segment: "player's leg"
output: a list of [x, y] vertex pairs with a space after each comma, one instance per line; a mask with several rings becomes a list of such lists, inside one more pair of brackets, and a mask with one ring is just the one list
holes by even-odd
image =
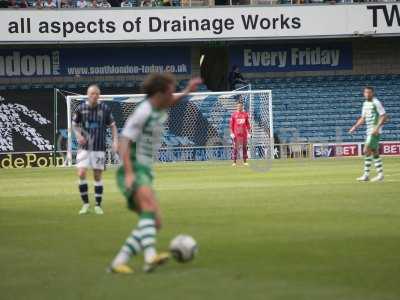
[[368, 142], [368, 138], [366, 143], [365, 142], [364, 157], [364, 172], [362, 176], [356, 179], [359, 181], [369, 181], [370, 171], [371, 166], [372, 162], [372, 151], [369, 147], [367, 142]]
[[138, 227], [137, 227], [141, 236], [141, 245], [143, 249], [145, 262], [144, 269], [147, 273], [153, 270], [158, 266], [164, 263], [170, 256], [166, 253], [157, 253], [155, 246], [156, 246], [156, 239], [158, 228], [161, 228], [161, 222], [159, 206], [152, 188], [148, 186], [143, 186], [138, 189], [136, 197], [140, 211]]
[[104, 189], [102, 179], [102, 174], [104, 169], [105, 163], [105, 152], [101, 151], [91, 151], [90, 156], [91, 166], [93, 170], [94, 182], [95, 200], [96, 204], [94, 209], [96, 214], [102, 215], [104, 212], [101, 206], [103, 195]]
[[153, 191], [151, 187], [152, 185], [152, 176], [149, 170], [138, 168], [135, 171], [135, 183], [131, 190], [126, 190], [124, 180], [124, 173], [121, 167], [117, 173], [117, 178], [118, 186], [125, 196], [128, 203], [128, 207], [139, 214], [139, 221], [136, 227], [128, 238], [111, 264], [111, 270], [117, 273], [132, 273], [132, 269], [127, 264], [130, 258], [143, 250], [145, 255], [145, 271], [150, 271], [167, 260], [169, 255], [164, 253], [158, 254], [155, 250], [156, 236], [157, 230], [161, 225], [160, 210]]
[[247, 163], [248, 155], [247, 140], [248, 139], [244, 138], [242, 144], [242, 152], [243, 150], [242, 154], [244, 165], [246, 166], [249, 164]]
[[77, 174], [79, 178], [78, 185], [79, 191], [83, 205], [79, 212], [79, 214], [85, 214], [89, 213], [89, 207], [90, 209], [89, 203], [88, 190], [87, 173], [87, 169], [89, 165], [88, 151], [84, 150], [79, 150], [77, 156]]
[[[110, 267], [110, 271], [115, 273], [124, 274], [129, 274], [133, 273], [133, 269], [127, 265], [127, 264], [132, 257], [138, 255], [142, 251], [141, 240], [141, 235], [137, 227], [132, 230], [132, 231], [119, 251], [113, 260]], [[137, 208], [133, 209], [140, 215], [140, 213]]]
[[237, 160], [238, 150], [239, 144], [237, 138], [238, 137], [234, 137], [233, 142], [233, 154], [232, 156], [233, 162], [232, 166], [236, 166]]
[[384, 181], [383, 166], [382, 160], [379, 154], [379, 142], [380, 138], [378, 134], [377, 136], [372, 136], [371, 141], [369, 146], [372, 150], [373, 154], [374, 163], [377, 173], [377, 174], [371, 181], [375, 182], [378, 181]]
[[[132, 231], [119, 251], [113, 260], [110, 267], [110, 271], [116, 273], [125, 274], [129, 274], [133, 273], [133, 269], [127, 265], [131, 257], [138, 255], [142, 251], [141, 240], [141, 235], [136, 225]], [[143, 180], [143, 176], [139, 173], [139, 175], [136, 171], [135, 185], [130, 189], [126, 189], [125, 184], [125, 176], [124, 171], [122, 167], [120, 167], [117, 172], [117, 184], [120, 190], [123, 194], [127, 202], [128, 209], [140, 215], [141, 211], [139, 206], [136, 200], [137, 189], [139, 184], [146, 184], [140, 180]], [[151, 178], [149, 181], [151, 185]]]
[[104, 212], [101, 206], [104, 188], [103, 186], [102, 177], [103, 170], [98, 169], [94, 169], [93, 171], [94, 181], [95, 203], [96, 201], [95, 209], [95, 213], [98, 214], [104, 214]]
[[159, 208], [152, 189], [148, 186], [142, 186], [137, 189], [134, 200], [138, 207], [136, 210], [138, 212], [139, 218], [138, 224], [127, 239], [112, 263], [111, 270], [117, 273], [132, 273], [132, 270], [126, 266], [131, 257], [137, 255], [143, 250], [145, 263], [144, 267], [144, 271], [149, 272], [153, 270], [158, 266], [166, 262], [169, 257], [168, 253], [157, 253], [155, 246], [156, 242], [157, 228], [161, 227], [161, 221], [159, 212]]

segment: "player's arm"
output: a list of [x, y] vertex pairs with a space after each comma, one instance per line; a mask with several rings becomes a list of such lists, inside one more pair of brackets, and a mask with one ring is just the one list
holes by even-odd
[[351, 134], [355, 132], [357, 128], [361, 126], [363, 123], [364, 125], [365, 120], [364, 116], [361, 116], [351, 128], [350, 127], [349, 133]]
[[112, 134], [113, 146], [112, 144], [113, 150], [116, 154], [118, 151], [118, 130], [115, 122], [113, 122], [110, 126]]
[[377, 101], [375, 103], [379, 116], [379, 119], [377, 124], [372, 133], [372, 135], [378, 135], [380, 132], [380, 130], [388, 119], [388, 115], [387, 115], [385, 110], [382, 105], [381, 102]]
[[251, 127], [248, 112], [246, 115], [246, 125], [245, 123], [247, 130], [248, 134], [248, 138], [250, 137], [251, 133]]
[[174, 95], [172, 100], [171, 105], [175, 105], [178, 102], [183, 98], [187, 96], [188, 94], [196, 91], [198, 87], [202, 82], [202, 80], [200, 77], [196, 77], [191, 79], [185, 89], [180, 93], [178, 93]]
[[234, 127], [234, 120], [235, 122], [234, 116], [234, 112], [231, 116], [229, 124], [230, 130], [230, 135], [233, 140], [235, 138]]
[[118, 152], [118, 128], [117, 128], [115, 120], [111, 111], [111, 109], [108, 109], [107, 117], [106, 120], [106, 124], [111, 128], [112, 138], [112, 148], [115, 154], [116, 153]]
[[79, 110], [76, 110], [73, 115], [72, 120], [72, 129], [75, 135], [77, 140], [80, 145], [85, 145], [87, 141], [86, 140], [84, 136], [83, 135], [81, 126], [80, 128], [81, 118], [81, 114]]
[[365, 118], [366, 114], [364, 106], [363, 106], [361, 114], [361, 116], [356, 122], [349, 130], [350, 135], [351, 134], [354, 133], [357, 129], [359, 127], [365, 123]]
[[375, 130], [378, 131], [380, 130], [387, 121], [389, 118], [387, 114], [386, 113], [382, 115], [380, 115], [377, 126], [376, 126]]

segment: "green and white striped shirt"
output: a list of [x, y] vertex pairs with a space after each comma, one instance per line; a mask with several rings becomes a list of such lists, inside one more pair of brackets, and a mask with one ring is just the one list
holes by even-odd
[[[383, 106], [380, 101], [376, 98], [373, 98], [371, 102], [366, 100], [363, 104], [362, 111], [362, 117], [365, 119], [367, 136], [370, 135], [378, 123], [379, 119], [379, 117], [385, 114], [385, 110]], [[382, 129], [381, 128], [379, 133], [381, 133]]]
[[144, 166], [151, 167], [153, 163], [153, 157], [158, 151], [161, 141], [161, 136], [164, 128], [163, 124], [167, 117], [166, 111], [153, 108], [149, 100], [144, 100], [143, 102], [139, 103], [137, 107], [128, 119], [122, 131], [121, 135], [126, 138], [132, 140], [131, 159], [134, 164], [138, 163]]

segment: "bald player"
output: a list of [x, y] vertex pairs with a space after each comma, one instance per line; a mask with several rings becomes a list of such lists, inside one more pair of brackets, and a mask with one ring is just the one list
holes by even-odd
[[87, 169], [93, 169], [94, 183], [95, 203], [94, 212], [99, 215], [105, 214], [101, 206], [103, 192], [102, 173], [105, 168], [106, 134], [107, 128], [110, 127], [112, 132], [113, 146], [113, 151], [117, 152], [118, 146], [118, 131], [110, 108], [104, 103], [99, 101], [100, 95], [100, 88], [96, 85], [90, 85], [87, 90], [88, 99], [79, 105], [74, 112], [72, 119], [73, 129], [79, 145], [77, 156], [77, 165], [79, 181], [79, 191], [83, 205], [78, 214], [82, 215], [90, 212], [90, 208], [88, 192]]

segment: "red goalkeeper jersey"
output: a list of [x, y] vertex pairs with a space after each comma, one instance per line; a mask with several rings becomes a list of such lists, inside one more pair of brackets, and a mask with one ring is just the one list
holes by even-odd
[[230, 131], [237, 137], [247, 138], [247, 136], [250, 130], [250, 126], [249, 117], [248, 113], [243, 111], [244, 112], [235, 111], [232, 115], [230, 119]]

